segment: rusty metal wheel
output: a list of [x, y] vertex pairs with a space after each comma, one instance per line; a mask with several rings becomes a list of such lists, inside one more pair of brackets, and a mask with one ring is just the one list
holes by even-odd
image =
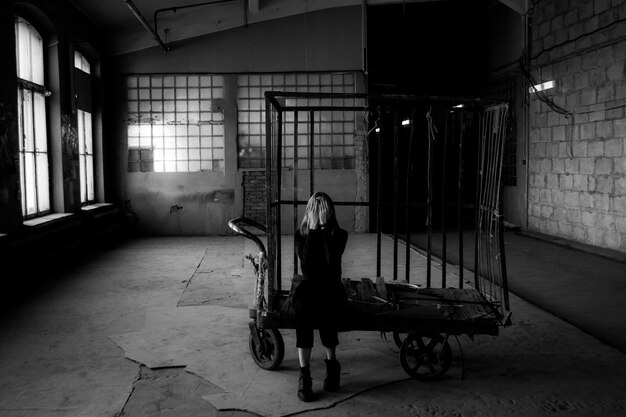
[[254, 329], [258, 334], [259, 344], [256, 343], [252, 334], [249, 335], [249, 348], [254, 362], [260, 367], [266, 370], [274, 370], [280, 366], [284, 357], [285, 350], [283, 338], [278, 329]]
[[450, 366], [452, 357], [452, 353], [449, 343], [439, 334], [421, 334], [411, 331], [406, 337], [403, 342], [400, 351], [400, 358], [402, 366], [407, 373], [412, 377], [418, 380], [425, 381], [434, 380], [443, 376], [448, 370]]

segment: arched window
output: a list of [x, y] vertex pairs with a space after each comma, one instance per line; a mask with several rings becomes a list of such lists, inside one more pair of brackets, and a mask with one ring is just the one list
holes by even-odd
[[50, 211], [50, 195], [48, 142], [46, 120], [46, 109], [45, 98], [48, 94], [44, 84], [44, 52], [42, 36], [27, 20], [17, 16], [15, 26], [17, 69], [19, 147], [22, 213], [25, 218], [34, 217], [46, 214]]
[[79, 69], [88, 74], [91, 74], [91, 69], [90, 71], [91, 66], [89, 62], [80, 52], [76, 51], [75, 52], [75, 68]]
[[79, 52], [75, 50], [74, 57], [76, 71], [75, 71], [77, 102], [77, 107], [79, 150], [80, 185], [81, 189], [81, 203], [86, 205], [95, 201], [94, 179], [94, 163], [91, 104], [91, 83], [90, 72], [91, 66], [88, 60]]

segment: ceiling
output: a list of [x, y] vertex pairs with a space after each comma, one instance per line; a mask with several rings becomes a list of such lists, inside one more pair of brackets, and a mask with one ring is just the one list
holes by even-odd
[[[100, 29], [107, 39], [108, 55], [118, 55], [160, 45], [159, 41], [165, 43], [173, 42], [246, 25], [324, 9], [348, 6], [366, 5], [370, 6], [397, 3], [414, 3], [443, 0], [203, 0], [68, 0]], [[527, 0], [498, 0], [522, 14]], [[157, 31], [151, 33], [156, 26]]]

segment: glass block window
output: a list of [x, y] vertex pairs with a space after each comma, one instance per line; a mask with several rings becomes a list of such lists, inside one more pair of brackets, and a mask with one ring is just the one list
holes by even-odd
[[94, 163], [91, 113], [79, 109], [77, 112], [78, 118], [79, 160], [81, 195], [81, 203], [87, 204], [95, 201], [94, 182]]
[[47, 92], [44, 86], [44, 73], [43, 42], [42, 38], [36, 29], [27, 21], [17, 16], [15, 24], [18, 96], [18, 124], [19, 146], [20, 179], [22, 211], [24, 218], [36, 217], [50, 212], [50, 195], [48, 141], [46, 119], [46, 106], [45, 99]]
[[128, 76], [127, 81], [128, 107], [128, 143], [129, 153], [128, 168], [129, 172], [175, 172], [224, 171], [224, 120], [222, 106], [224, 80], [222, 75], [197, 75], [148, 75]]
[[90, 74], [90, 67], [91, 67], [89, 62], [82, 54], [77, 51], [76, 50], [74, 54], [75, 68], [79, 69], [88, 74]]
[[[238, 76], [238, 152], [240, 168], [260, 168], [265, 166], [265, 91], [341, 93], [355, 93], [355, 77], [353, 73], [303, 73], [299, 74], [248, 74]], [[356, 115], [354, 111], [314, 111], [314, 128], [313, 169], [354, 169], [355, 157], [354, 141], [356, 126]], [[292, 168], [297, 155], [298, 169], [309, 169], [310, 161], [310, 112], [298, 112], [298, 144], [294, 143], [295, 117], [294, 112], [284, 112], [283, 145], [283, 167]], [[353, 99], [321, 99], [300, 98], [286, 100], [286, 106], [303, 105], [328, 105], [349, 106], [362, 105]]]

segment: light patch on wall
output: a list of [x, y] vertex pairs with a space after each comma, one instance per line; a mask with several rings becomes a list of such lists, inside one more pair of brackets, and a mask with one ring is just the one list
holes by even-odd
[[537, 84], [529, 88], [529, 93], [533, 93], [546, 90], [553, 88], [554, 88], [554, 82], [553, 80], [542, 83], [538, 84]]

